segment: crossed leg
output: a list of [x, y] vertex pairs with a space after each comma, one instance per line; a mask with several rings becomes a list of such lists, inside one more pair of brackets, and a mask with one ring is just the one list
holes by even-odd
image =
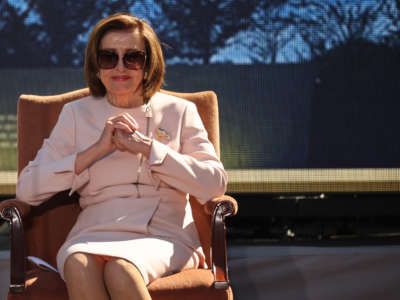
[[115, 299], [122, 300], [127, 299], [152, 300], [140, 272], [133, 264], [123, 259], [118, 258], [107, 261], [100, 257], [85, 253], [78, 252], [73, 254], [67, 258], [64, 268], [64, 275], [70, 300], [82, 300], [91, 299], [106, 300]]

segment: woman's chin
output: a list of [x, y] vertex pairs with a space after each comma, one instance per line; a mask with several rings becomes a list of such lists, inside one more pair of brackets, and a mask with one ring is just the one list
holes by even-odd
[[140, 85], [133, 89], [134, 85], [132, 82], [125, 82], [123, 83], [115, 83], [108, 88], [107, 91], [109, 94], [113, 94], [114, 96], [121, 97], [129, 95], [137, 94], [141, 89]]
[[131, 88], [114, 88], [107, 90], [108, 94], [112, 95], [114, 97], [125, 97], [133, 95], [137, 93], [137, 90], [135, 90], [130, 87]]

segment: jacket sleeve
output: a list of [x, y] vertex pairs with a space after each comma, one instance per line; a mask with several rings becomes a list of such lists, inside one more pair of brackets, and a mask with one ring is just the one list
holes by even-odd
[[75, 159], [77, 154], [75, 144], [75, 121], [73, 109], [69, 104], [66, 104], [61, 111], [59, 118], [49, 138], [45, 139], [41, 148], [38, 152], [34, 160], [30, 162], [22, 171], [19, 176], [16, 188], [16, 198], [31, 205], [39, 205], [56, 193], [64, 190], [71, 189], [70, 195], [89, 181], [89, 174], [87, 169], [78, 175], [75, 174]]
[[208, 139], [207, 131], [206, 131], [198, 113], [195, 104], [189, 102], [183, 116], [181, 132], [181, 150], [178, 152], [163, 144], [153, 139], [149, 161], [149, 165], [152, 175], [170, 186], [174, 188], [194, 196], [203, 204], [215, 197], [223, 195], [226, 191], [227, 179], [227, 175], [222, 164], [217, 157], [214, 147]]

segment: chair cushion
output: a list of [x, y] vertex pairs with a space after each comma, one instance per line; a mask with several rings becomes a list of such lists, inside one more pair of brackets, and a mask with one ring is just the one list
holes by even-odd
[[148, 287], [153, 300], [174, 300], [178, 299], [203, 300], [220, 300], [227, 299], [232, 300], [233, 297], [231, 288], [224, 290], [218, 290], [213, 287], [214, 277], [210, 269], [193, 269], [191, 270], [186, 270], [170, 276], [159, 279], [151, 283]]
[[[223, 290], [216, 290], [213, 286], [213, 275], [211, 270], [197, 269], [186, 270], [176, 274], [156, 280], [149, 285], [149, 290], [153, 300], [174, 300], [178, 299], [182, 300], [186, 299], [195, 300], [232, 300], [233, 298], [231, 289]], [[24, 294], [13, 294], [9, 293], [7, 300], [68, 300], [66, 287], [64, 282], [58, 274], [53, 272], [35, 269], [28, 272], [26, 277], [25, 290]]]

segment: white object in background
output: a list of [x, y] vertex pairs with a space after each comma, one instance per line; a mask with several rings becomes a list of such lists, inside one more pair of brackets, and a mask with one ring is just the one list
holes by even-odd
[[34, 256], [28, 256], [27, 259], [36, 265], [40, 268], [44, 270], [50, 271], [54, 271], [54, 272], [58, 273], [58, 270], [42, 259]]

